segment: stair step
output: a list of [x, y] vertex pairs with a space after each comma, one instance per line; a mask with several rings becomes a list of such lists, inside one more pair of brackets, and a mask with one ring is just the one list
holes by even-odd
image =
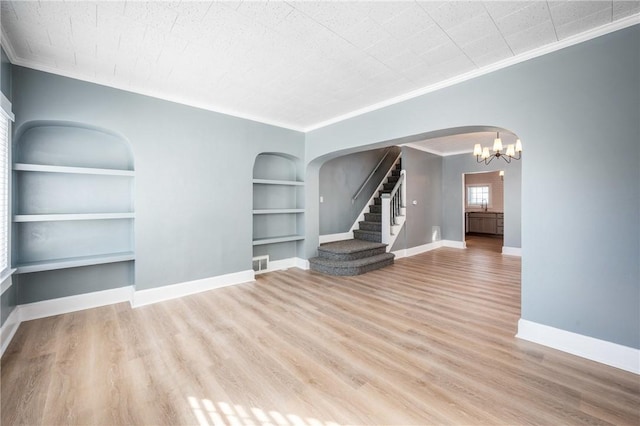
[[381, 198], [379, 196], [374, 198], [374, 205], [379, 206], [381, 206]]
[[393, 265], [395, 255], [391, 253], [383, 253], [377, 255], [359, 259], [346, 261], [334, 260], [317, 257], [309, 259], [310, 269], [319, 272], [336, 276], [351, 276], [358, 275], [388, 266]]
[[400, 176], [389, 176], [387, 179], [387, 183], [391, 183], [395, 184], [400, 178]]
[[382, 218], [382, 213], [364, 213], [365, 221], [370, 222], [381, 222]]
[[376, 231], [381, 231], [381, 222], [360, 221], [359, 224], [359, 229], [361, 230]]
[[370, 205], [369, 207], [370, 213], [381, 213], [382, 206], [380, 205], [382, 204], [377, 204], [373, 205]]
[[392, 170], [392, 176], [395, 177], [399, 177], [401, 174], [401, 170]]
[[390, 192], [395, 187], [395, 183], [384, 183], [383, 186], [385, 191], [389, 191]]
[[387, 252], [386, 251], [386, 244], [375, 242], [366, 241], [356, 239], [341, 241], [323, 244], [318, 249], [318, 257], [323, 259], [347, 261], [360, 259], [373, 256]]
[[372, 242], [376, 242], [380, 243], [382, 240], [380, 231], [355, 230], [353, 231], [354, 235], [354, 238], [360, 240], [368, 241]]
[[378, 191], [378, 192], [377, 196], [380, 197], [383, 195], [381, 194], [390, 194], [392, 190], [382, 189], [384, 190]]

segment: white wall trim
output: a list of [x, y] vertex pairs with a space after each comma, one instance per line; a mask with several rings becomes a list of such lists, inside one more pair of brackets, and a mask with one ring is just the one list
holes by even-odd
[[609, 33], [617, 31], [638, 24], [639, 14], [632, 15], [556, 42], [517, 55], [487, 66], [482, 67], [429, 86], [424, 87], [396, 97], [362, 108], [353, 111], [307, 127], [302, 130], [306, 133], [315, 130], [373, 111], [392, 105], [472, 79], [476, 78], [513, 65], [587, 41]]
[[411, 142], [409, 143], [402, 144], [399, 146], [405, 146], [421, 151], [436, 155], [443, 157], [465, 154], [473, 153], [473, 149], [469, 149], [456, 151], [446, 152], [438, 151], [428, 147], [421, 145], [420, 142]]
[[132, 285], [118, 288], [88, 293], [59, 298], [20, 305], [15, 309], [20, 309], [20, 321], [27, 321], [62, 314], [118, 303], [130, 301], [133, 289]]
[[526, 320], [521, 318], [518, 323], [518, 332], [515, 337], [536, 343], [607, 365], [640, 375], [640, 350], [591, 337], [556, 328]]
[[21, 322], [20, 317], [20, 307], [15, 307], [8, 317], [5, 322], [0, 329], [0, 357], [3, 355], [6, 349], [13, 338]]
[[346, 232], [344, 233], [340, 233], [321, 235], [319, 237], [319, 244], [327, 243], [331, 242], [347, 240], [354, 238], [352, 232]]
[[186, 282], [169, 285], [161, 287], [137, 291], [136, 290], [131, 299], [131, 304], [134, 308], [163, 301], [169, 300], [214, 289], [254, 281], [255, 277], [253, 269], [238, 272]]
[[296, 257], [295, 259], [294, 257], [295, 263], [295, 267], [300, 269], [303, 270], [309, 270], [310, 268], [309, 261], [306, 259], [304, 259]]
[[464, 241], [444, 240], [442, 240], [442, 246], [444, 247], [460, 249], [466, 249], [466, 242]]
[[418, 246], [405, 249], [398, 250], [393, 252], [396, 256], [396, 258], [410, 257], [433, 250], [439, 248], [443, 246], [443, 241], [437, 241]]
[[521, 257], [522, 255], [522, 249], [518, 247], [514, 247], [504, 246], [502, 248], [502, 254], [504, 255], [508, 255]]
[[255, 272], [256, 275], [259, 274], [276, 271], [289, 269], [290, 268], [297, 268], [305, 270], [309, 269], [309, 265], [307, 260], [296, 257], [291, 257], [293, 258], [281, 259], [282, 260], [269, 261], [268, 268], [259, 272]]
[[5, 271], [0, 276], [0, 295], [2, 294], [12, 286], [12, 276], [16, 269], [8, 269]]

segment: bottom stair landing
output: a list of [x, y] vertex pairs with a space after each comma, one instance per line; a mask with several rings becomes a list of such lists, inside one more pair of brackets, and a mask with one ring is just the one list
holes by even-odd
[[386, 253], [387, 244], [385, 244], [355, 239], [322, 244], [318, 248], [318, 257], [309, 259], [310, 269], [319, 272], [331, 275], [340, 276], [351, 276], [358, 275], [388, 266], [393, 264], [395, 255], [391, 253]]

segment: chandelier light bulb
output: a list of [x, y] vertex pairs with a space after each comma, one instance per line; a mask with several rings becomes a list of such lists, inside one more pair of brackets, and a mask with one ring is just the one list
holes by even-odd
[[516, 142], [515, 147], [515, 151], [518, 152], [522, 152], [522, 143], [520, 139], [517, 139]]
[[499, 136], [494, 139], [493, 150], [495, 152], [502, 151], [503, 147], [502, 142]]
[[475, 144], [473, 152], [474, 157], [475, 156], [480, 156], [482, 153], [482, 149], [481, 144], [477, 143], [479, 144]]
[[513, 144], [509, 144], [507, 147], [506, 154], [508, 156], [514, 157], [515, 155], [515, 148]]

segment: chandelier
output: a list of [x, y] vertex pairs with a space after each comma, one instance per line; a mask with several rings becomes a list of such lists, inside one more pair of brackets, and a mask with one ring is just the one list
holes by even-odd
[[494, 153], [490, 153], [489, 147], [482, 147], [481, 144], [475, 144], [473, 154], [475, 156], [478, 163], [484, 162], [487, 166], [494, 158], [501, 158], [508, 163], [510, 163], [512, 159], [519, 160], [521, 159], [522, 147], [521, 139], [517, 139], [515, 144], [511, 144], [507, 145], [506, 151], [503, 153], [503, 145], [498, 131], [497, 136], [494, 140], [493, 149]]

